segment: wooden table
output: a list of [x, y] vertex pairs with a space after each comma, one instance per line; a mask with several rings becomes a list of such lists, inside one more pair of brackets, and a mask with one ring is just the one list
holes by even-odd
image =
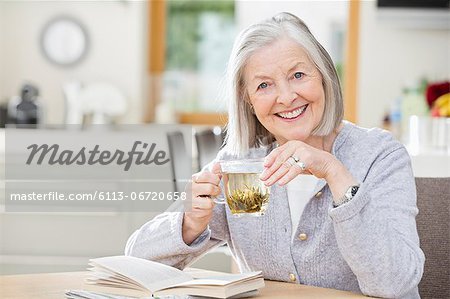
[[[28, 274], [24, 275], [10, 275], [0, 276], [0, 298], [5, 299], [51, 299], [56, 298], [60, 299], [65, 298], [64, 294], [65, 290], [74, 289], [83, 289], [83, 280], [86, 272], [66, 272], [64, 273]], [[342, 291], [281, 282], [271, 281], [266, 281], [266, 286], [260, 290], [260, 294], [256, 298], [331, 298], [336, 299], [343, 298], [369, 298], [364, 296]]]

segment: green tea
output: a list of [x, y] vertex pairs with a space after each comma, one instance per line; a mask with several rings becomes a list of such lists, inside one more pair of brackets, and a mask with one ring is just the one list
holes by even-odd
[[225, 180], [226, 198], [228, 206], [233, 214], [242, 214], [263, 215], [267, 208], [269, 200], [269, 189], [259, 178], [259, 173], [226, 173], [224, 178]]

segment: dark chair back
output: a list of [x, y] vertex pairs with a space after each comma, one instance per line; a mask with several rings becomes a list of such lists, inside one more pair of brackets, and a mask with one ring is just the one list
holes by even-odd
[[217, 154], [221, 147], [223, 142], [222, 138], [222, 134], [216, 135], [212, 129], [205, 130], [199, 131], [195, 133], [195, 138], [197, 147], [198, 157], [198, 164], [200, 170], [206, 165], [216, 158]]
[[168, 144], [170, 155], [174, 184], [174, 191], [179, 192], [184, 192], [187, 181], [191, 179], [192, 173], [192, 157], [188, 154], [192, 151], [186, 149], [183, 133], [179, 131], [172, 132], [167, 133]]
[[417, 223], [417, 227], [420, 239], [421, 247], [425, 254], [426, 258], [423, 277], [419, 285], [419, 292], [422, 299], [433, 298], [450, 298], [450, 178], [416, 178], [417, 196], [417, 204], [419, 209], [419, 213], [416, 219]]

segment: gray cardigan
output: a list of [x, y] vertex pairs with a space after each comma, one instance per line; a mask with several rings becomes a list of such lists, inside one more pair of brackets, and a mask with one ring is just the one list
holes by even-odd
[[[352, 291], [372, 296], [391, 298], [419, 298], [418, 285], [423, 273], [424, 255], [420, 248], [415, 219], [417, 213], [415, 184], [409, 157], [404, 147], [387, 132], [379, 129], [364, 129], [346, 121], [344, 126], [333, 144], [332, 152], [361, 184], [356, 196], [349, 202], [333, 209], [332, 195], [325, 182], [316, 188], [316, 195], [310, 199], [304, 210], [295, 234], [306, 234], [307, 238], [296, 238], [292, 241], [290, 213], [286, 188], [275, 185], [271, 187], [270, 204], [265, 216], [259, 217], [233, 217], [225, 205], [216, 205], [208, 228], [189, 246], [182, 241], [182, 212], [165, 212], [145, 224], [130, 237], [126, 245], [125, 254], [157, 261], [182, 269], [213, 248], [225, 243], [229, 246], [242, 272], [261, 270], [266, 279], [291, 282], [295, 276], [295, 283]], [[267, 155], [267, 149], [254, 149], [249, 157], [260, 157]], [[226, 153], [220, 152], [217, 158], [232, 159]]]

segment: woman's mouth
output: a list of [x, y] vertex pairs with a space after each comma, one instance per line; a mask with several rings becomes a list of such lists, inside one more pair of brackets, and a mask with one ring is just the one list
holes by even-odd
[[306, 104], [292, 111], [288, 112], [282, 112], [276, 113], [277, 116], [285, 120], [294, 120], [300, 117], [304, 112], [308, 106], [308, 104]]

